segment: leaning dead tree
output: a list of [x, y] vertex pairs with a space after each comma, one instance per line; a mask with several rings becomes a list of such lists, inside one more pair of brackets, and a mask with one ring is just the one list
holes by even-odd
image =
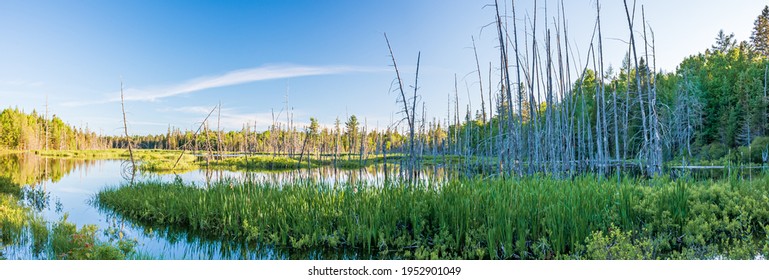
[[121, 92], [121, 107], [123, 119], [124, 129], [124, 133], [126, 138], [128, 142], [127, 144], [129, 152], [130, 162], [131, 162], [130, 171], [131, 182], [133, 182], [137, 168], [133, 153], [132, 142], [131, 138], [128, 133], [127, 124], [127, 120], [125, 111], [124, 100], [123, 83], [121, 79], [120, 94]]
[[[196, 139], [198, 133], [203, 129], [206, 124], [208, 120], [208, 119], [218, 107], [219, 106], [215, 106], [209, 113], [206, 117], [201, 123], [198, 129], [193, 134], [193, 139]], [[190, 142], [186, 142], [182, 147], [182, 150], [179, 156], [175, 162], [171, 170], [175, 170], [179, 162], [185, 153], [188, 145], [189, 145], [193, 142], [192, 141], [188, 141]]]
[[415, 166], [417, 161], [416, 156], [415, 144], [416, 116], [416, 110], [418, 85], [419, 67], [421, 52], [418, 55], [417, 61], [413, 96], [411, 98], [407, 98], [404, 88], [403, 82], [388, 38], [385, 32], [384, 35], [396, 74], [397, 89], [400, 94], [398, 102], [402, 104], [405, 117], [408, 127], [409, 142], [408, 145], [408, 157], [405, 168], [408, 171], [407, 178], [409, 182], [413, 182], [415, 178], [415, 173], [419, 167]]

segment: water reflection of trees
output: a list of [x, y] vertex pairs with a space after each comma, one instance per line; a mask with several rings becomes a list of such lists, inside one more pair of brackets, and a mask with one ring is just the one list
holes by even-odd
[[[51, 195], [46, 188], [48, 183], [55, 183], [59, 181], [68, 174], [79, 168], [85, 168], [95, 164], [95, 161], [89, 160], [65, 159], [60, 159], [41, 157], [31, 153], [21, 153], [0, 156], [0, 175], [5, 180], [17, 187], [12, 193], [17, 196], [22, 204], [34, 211], [39, 212], [49, 208], [50, 206]], [[57, 213], [61, 208], [60, 202], [57, 201]]]
[[[329, 166], [306, 169], [299, 169], [279, 171], [273, 171], [257, 170], [249, 171], [245, 170], [237, 171], [215, 170], [204, 170], [207, 182], [211, 182], [219, 180], [236, 180], [249, 182], [260, 181], [275, 183], [292, 182], [299, 180], [307, 180], [315, 182], [321, 182], [332, 185], [355, 185], [361, 183], [376, 185], [381, 185], [388, 180], [392, 182], [404, 177], [399, 175], [401, 169], [396, 165], [388, 165], [385, 170], [385, 165], [372, 165], [365, 168], [355, 169], [346, 169], [334, 168]], [[446, 179], [445, 169], [441, 167], [431, 167], [420, 170], [419, 180], [426, 181], [434, 181]]]
[[10, 178], [12, 182], [21, 186], [37, 186], [49, 181], [52, 182], [57, 182], [62, 179], [65, 175], [80, 167], [95, 165], [96, 160], [61, 159], [41, 157], [30, 153], [20, 153], [0, 156], [0, 175]]
[[[0, 260], [5, 258], [20, 259], [44, 259], [48, 258], [47, 246], [48, 238], [48, 231], [46, 221], [36, 211], [25, 205], [30, 203], [25, 201], [24, 197], [28, 197], [28, 191], [13, 182], [10, 178], [0, 174]], [[42, 207], [47, 207], [48, 195], [36, 193], [29, 195], [29, 197], [38, 196], [30, 199], [35, 201]]]

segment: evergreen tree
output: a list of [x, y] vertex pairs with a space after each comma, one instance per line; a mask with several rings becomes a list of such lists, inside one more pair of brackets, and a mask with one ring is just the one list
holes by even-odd
[[769, 57], [769, 6], [765, 6], [765, 7], [754, 23], [754, 28], [750, 39], [753, 46], [756, 51], [765, 56]]
[[729, 34], [731, 35], [726, 35], [723, 30], [720, 30], [717, 36], [716, 37], [716, 42], [711, 48], [712, 51], [715, 52], [719, 51], [724, 53], [735, 47], [736, 43], [734, 39], [734, 33]]
[[319, 137], [319, 124], [316, 118], [311, 117], [310, 120], [310, 125], [308, 129], [310, 140], [310, 150], [314, 150], [315, 148], [315, 144]]
[[310, 120], [310, 125], [309, 129], [311, 136], [315, 137], [315, 136], [319, 135], [319, 124], [316, 118], [311, 117]]
[[356, 143], [358, 132], [358, 127], [359, 123], [356, 116], [354, 115], [349, 116], [349, 120], [345, 123], [346, 127], [346, 131], [348, 140], [348, 152], [354, 149]]

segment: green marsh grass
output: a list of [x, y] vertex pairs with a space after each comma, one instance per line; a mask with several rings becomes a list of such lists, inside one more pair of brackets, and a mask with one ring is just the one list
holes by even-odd
[[[593, 258], [590, 242], [612, 244], [605, 239], [627, 237], [629, 248], [650, 253], [627, 255], [654, 258], [704, 258], [729, 251], [730, 245], [740, 240], [765, 240], [767, 233], [764, 226], [769, 224], [769, 178], [734, 184], [724, 181], [694, 182], [661, 178], [649, 181], [583, 176], [572, 179], [551, 179], [541, 175], [512, 181], [499, 179], [469, 179], [407, 187], [396, 183], [377, 186], [365, 183], [335, 185], [305, 180], [277, 183], [261, 181], [243, 182], [227, 180], [213, 184], [206, 188], [181, 182], [146, 182], [104, 190], [95, 197], [99, 205], [134, 220], [157, 226], [175, 226], [228, 239], [234, 238], [299, 250], [311, 250], [315, 248], [347, 248], [395, 258], [420, 259], [516, 259]], [[757, 245], [749, 248], [758, 254], [762, 248]], [[612, 228], [625, 235], [611, 234]]]

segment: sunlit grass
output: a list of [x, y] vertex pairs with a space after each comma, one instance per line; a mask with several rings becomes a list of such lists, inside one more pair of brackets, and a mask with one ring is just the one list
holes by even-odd
[[[314, 248], [351, 248], [401, 258], [449, 258], [474, 259], [479, 258], [506, 259], [591, 258], [585, 243], [605, 240], [592, 235], [596, 232], [610, 232], [613, 227], [630, 235], [631, 246], [649, 246], [648, 258], [706, 258], [733, 243], [735, 238], [765, 238], [764, 226], [769, 222], [769, 202], [766, 197], [769, 179], [731, 185], [728, 181], [700, 182], [672, 181], [664, 178], [647, 181], [631, 179], [610, 179], [587, 176], [564, 180], [535, 176], [514, 181], [500, 180], [455, 180], [442, 184], [430, 184], [413, 187], [394, 185], [346, 184], [339, 186], [309, 181], [293, 181], [280, 185], [272, 183], [223, 181], [205, 188], [182, 183], [148, 182], [104, 190], [96, 196], [99, 204], [129, 218], [158, 226], [171, 225], [228, 239], [233, 238], [303, 250]], [[715, 246], [705, 254], [709, 245]]]

